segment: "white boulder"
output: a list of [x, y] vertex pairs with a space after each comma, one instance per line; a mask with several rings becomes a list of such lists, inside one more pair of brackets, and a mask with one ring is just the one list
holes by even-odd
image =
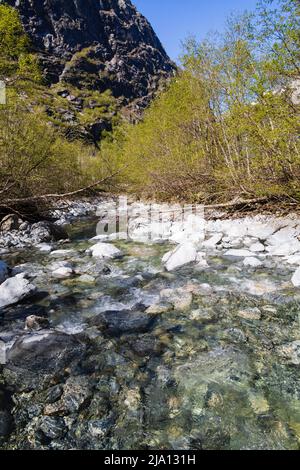
[[265, 247], [262, 243], [258, 242], [253, 244], [249, 248], [251, 252], [258, 253], [263, 252], [265, 251]]
[[300, 287], [300, 268], [298, 268], [294, 274], [292, 278], [292, 282], [295, 287]]
[[90, 251], [93, 257], [105, 259], [112, 259], [117, 258], [122, 256], [122, 252], [117, 248], [114, 245], [106, 243], [99, 243], [95, 245], [88, 251]]
[[36, 287], [30, 283], [30, 281], [25, 278], [23, 273], [8, 279], [0, 285], [0, 309], [8, 306], [13, 305], [24, 299], [33, 295], [36, 291]]
[[256, 221], [252, 219], [248, 219], [248, 223], [247, 224], [248, 228], [247, 232], [248, 236], [256, 238], [264, 241], [265, 240], [273, 234], [277, 229], [277, 227], [272, 220], [270, 220], [266, 222]]
[[0, 284], [4, 282], [7, 279], [8, 275], [8, 271], [9, 271], [8, 267], [6, 263], [2, 261], [0, 261]]
[[44, 243], [40, 243], [42, 244], [38, 244], [37, 247], [41, 252], [43, 252], [47, 253], [51, 252], [52, 248], [52, 246], [48, 244]]
[[271, 245], [276, 246], [288, 243], [296, 238], [299, 232], [295, 227], [288, 226], [281, 229], [268, 238], [267, 241], [268, 245]]
[[77, 253], [73, 250], [69, 249], [62, 249], [60, 250], [56, 250], [51, 252], [50, 256], [53, 257], [57, 258], [64, 257], [68, 257], [76, 254]]
[[218, 244], [222, 241], [223, 235], [222, 233], [218, 233], [216, 234], [202, 244], [203, 247], [209, 249], [215, 249]]
[[300, 251], [300, 243], [297, 239], [293, 239], [288, 242], [278, 245], [273, 246], [269, 246], [268, 245], [267, 250], [271, 256], [289, 256], [294, 254]]
[[289, 255], [286, 259], [286, 262], [291, 265], [300, 265], [300, 253], [297, 253], [297, 254], [290, 256]]
[[196, 261], [197, 257], [197, 252], [196, 248], [194, 244], [189, 242], [187, 242], [180, 245], [175, 249], [173, 251], [169, 252], [163, 257], [162, 261], [168, 271], [172, 271], [178, 268], [188, 264]]
[[52, 275], [55, 277], [62, 279], [68, 278], [72, 276], [73, 274], [73, 269], [69, 267], [60, 267], [52, 272]]
[[242, 258], [253, 257], [253, 252], [243, 249], [231, 249], [225, 252], [225, 256], [229, 256], [233, 257]]
[[248, 257], [250, 258], [245, 258], [244, 263], [243, 261], [244, 266], [249, 267], [257, 268], [262, 266], [262, 262], [256, 258], [254, 257]]

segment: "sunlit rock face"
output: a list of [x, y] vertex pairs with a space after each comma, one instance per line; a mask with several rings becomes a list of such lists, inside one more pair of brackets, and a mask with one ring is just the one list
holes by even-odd
[[44, 74], [49, 83], [56, 83], [62, 80], [80, 88], [91, 88], [103, 91], [111, 89], [115, 97], [124, 97], [124, 104], [137, 100], [137, 105], [143, 107], [149, 102], [163, 79], [167, 79], [174, 74], [175, 67], [167, 55], [150, 24], [136, 9], [130, 0], [8, 0], [5, 2], [19, 9], [24, 27], [32, 41], [33, 45], [40, 54]]

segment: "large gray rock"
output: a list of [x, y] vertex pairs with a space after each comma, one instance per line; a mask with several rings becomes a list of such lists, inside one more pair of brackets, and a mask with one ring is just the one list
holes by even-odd
[[[161, 79], [170, 77], [174, 72], [175, 66], [170, 60], [148, 21], [138, 12], [130, 0], [54, 0], [50, 1], [38, 0], [6, 0], [6, 2], [19, 10], [25, 30], [29, 35], [34, 48], [40, 52], [42, 68], [46, 79], [51, 83], [57, 83], [63, 79], [65, 83], [98, 91], [112, 90], [114, 96], [123, 98], [127, 103], [137, 100], [136, 107], [146, 105], [159, 86]], [[67, 90], [65, 97], [72, 101], [77, 101]]]
[[189, 242], [187, 242], [180, 245], [175, 249], [173, 251], [169, 252], [163, 257], [162, 261], [166, 267], [167, 271], [172, 271], [177, 269], [188, 264], [195, 262], [197, 258], [197, 252], [196, 248], [194, 244]]
[[9, 269], [6, 263], [0, 260], [0, 284], [1, 284], [7, 279], [8, 275]]
[[54, 330], [43, 330], [35, 332], [26, 333], [21, 336], [7, 353], [7, 363], [4, 370], [4, 374], [7, 382], [12, 388], [20, 390], [27, 390], [42, 387], [46, 383], [55, 382], [55, 377], [64, 376], [66, 368], [71, 366], [72, 361], [76, 363], [80, 361], [85, 350], [85, 345], [74, 336], [65, 334]]
[[0, 285], [0, 309], [8, 306], [13, 305], [31, 296], [36, 292], [36, 287], [30, 283], [30, 281], [25, 278], [23, 273], [8, 279]]
[[147, 332], [155, 320], [155, 316], [147, 313], [129, 311], [108, 311], [101, 313], [95, 317], [90, 321], [91, 325], [96, 327], [103, 331], [107, 334], [111, 336], [117, 336], [121, 334], [128, 333], [134, 333]]

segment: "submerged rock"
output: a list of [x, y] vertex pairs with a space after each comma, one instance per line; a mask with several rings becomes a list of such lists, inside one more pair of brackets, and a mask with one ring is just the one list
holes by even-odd
[[4, 374], [8, 383], [14, 388], [21, 390], [32, 390], [38, 387], [43, 387], [44, 381], [50, 382], [54, 380], [57, 375], [64, 375], [66, 367], [70, 367], [72, 361], [79, 362], [85, 349], [85, 345], [74, 336], [52, 330], [41, 330], [41, 331], [23, 334], [13, 345], [7, 353], [7, 363], [4, 370]]
[[158, 315], [169, 312], [170, 311], [173, 309], [173, 305], [170, 303], [166, 302], [162, 302], [160, 303], [154, 304], [147, 308], [146, 313], [150, 314], [151, 315]]
[[25, 323], [25, 330], [41, 330], [46, 329], [50, 327], [50, 323], [48, 319], [47, 318], [34, 315], [31, 315], [26, 318]]
[[188, 264], [195, 262], [197, 258], [197, 251], [195, 245], [192, 243], [188, 242], [181, 245], [172, 251], [168, 253], [163, 257], [162, 261], [166, 267], [167, 271], [172, 271], [177, 269]]
[[125, 310], [123, 311], [107, 311], [99, 314], [90, 321], [91, 325], [96, 327], [103, 331], [107, 334], [112, 336], [116, 336], [125, 333], [134, 333], [147, 332], [150, 328], [154, 321], [155, 317], [146, 313], [138, 312], [134, 312]]
[[244, 266], [256, 268], [259, 267], [260, 267], [264, 264], [258, 259], [253, 257], [245, 258], [244, 263], [243, 261]]
[[76, 255], [76, 253], [74, 250], [70, 249], [60, 249], [51, 252], [50, 256], [56, 258], [70, 257]]
[[8, 275], [9, 269], [6, 263], [0, 260], [0, 284], [1, 284], [7, 279]]
[[114, 245], [106, 243], [99, 243], [95, 245], [88, 251], [90, 251], [93, 257], [105, 259], [111, 259], [118, 258], [122, 256], [122, 252], [117, 248]]
[[57, 391], [57, 395], [60, 399], [53, 402], [47, 405], [44, 410], [44, 414], [48, 416], [62, 416], [73, 413], [79, 412], [82, 408], [86, 406], [91, 396], [91, 388], [90, 383], [87, 377], [82, 376], [76, 377], [70, 377], [66, 382], [62, 390]]
[[168, 302], [168, 303], [173, 305], [176, 310], [182, 311], [186, 310], [191, 306], [193, 298], [192, 292], [184, 289], [185, 288], [181, 288], [177, 289], [165, 289], [160, 292], [160, 296], [163, 301]]
[[300, 365], [300, 340], [298, 340], [281, 346], [277, 348], [277, 354], [283, 358], [284, 358], [290, 363], [294, 365]]
[[260, 320], [262, 315], [259, 309], [257, 308], [247, 308], [249, 309], [239, 310], [237, 314], [240, 318], [247, 320]]
[[60, 267], [52, 272], [52, 274], [53, 276], [61, 279], [65, 279], [71, 277], [74, 273], [73, 269], [70, 267]]
[[31, 296], [36, 293], [36, 287], [30, 283], [30, 281], [25, 278], [23, 274], [18, 274], [13, 277], [8, 279], [0, 285], [0, 308], [6, 307], [10, 305], [13, 305]]
[[251, 257], [253, 256], [253, 252], [243, 249], [231, 249], [225, 252], [225, 256], [235, 257], [240, 258], [244, 258]]

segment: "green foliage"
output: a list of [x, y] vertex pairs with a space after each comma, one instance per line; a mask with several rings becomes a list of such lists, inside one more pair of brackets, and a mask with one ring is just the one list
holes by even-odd
[[41, 74], [36, 56], [30, 52], [30, 42], [24, 31], [18, 12], [14, 8], [0, 3], [0, 79], [4, 79], [11, 78], [18, 82], [18, 86], [23, 85], [28, 81], [39, 82], [41, 81]]
[[298, 21], [295, 17], [299, 3], [289, 0], [281, 0], [281, 10], [275, 11], [266, 4], [274, 5], [272, 1], [261, 3], [259, 16], [247, 14], [228, 22], [227, 30], [223, 35], [207, 39], [199, 44], [192, 37], [186, 42], [182, 59], [184, 70], [152, 105], [146, 113], [142, 122], [136, 126], [124, 126], [110, 142], [103, 146], [102, 153], [115, 162], [116, 167], [126, 165], [127, 170], [122, 182], [125, 188], [129, 187], [144, 194], [159, 197], [222, 202], [236, 197], [283, 196], [299, 200], [300, 162], [299, 119], [299, 106], [291, 101], [291, 77], [298, 77], [299, 44], [296, 40], [299, 34]]
[[1, 201], [8, 198], [29, 197], [45, 194], [69, 192], [85, 186], [107, 174], [107, 168], [96, 163], [92, 157], [94, 150], [79, 142], [70, 142], [65, 139], [45, 120], [44, 115], [36, 111], [35, 113], [30, 112], [26, 106], [13, 98], [9, 98], [10, 105], [0, 110], [0, 187]]
[[18, 12], [14, 9], [6, 5], [0, 4], [0, 36], [1, 54], [8, 60], [16, 60], [17, 62], [19, 56], [23, 53], [27, 52], [28, 46], [29, 46], [28, 39], [23, 29]]

